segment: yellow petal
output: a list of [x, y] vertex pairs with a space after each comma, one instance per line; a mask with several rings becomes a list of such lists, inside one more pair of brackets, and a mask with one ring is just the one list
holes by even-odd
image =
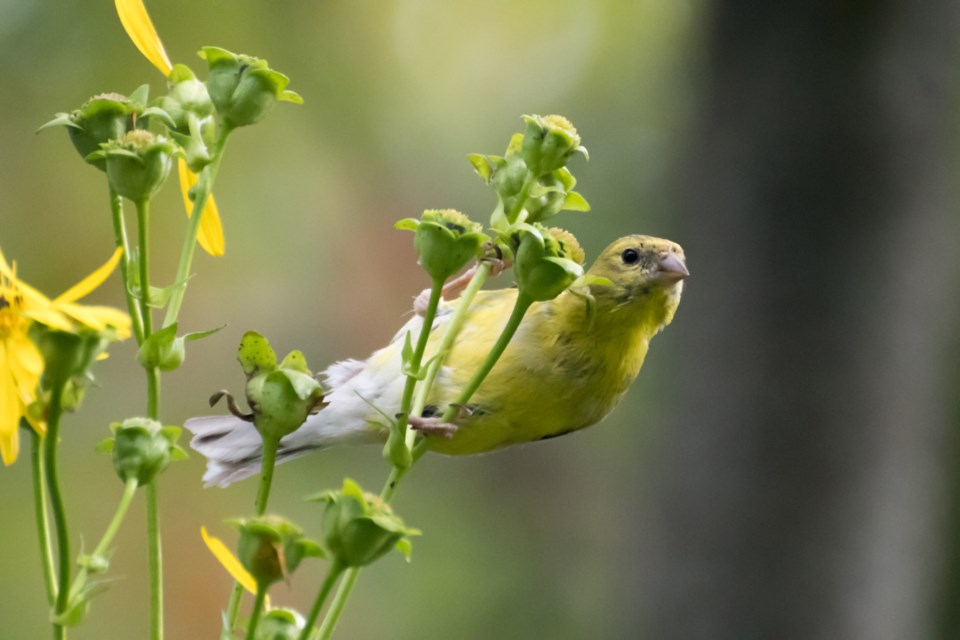
[[19, 443], [18, 431], [22, 405], [19, 400], [7, 349], [5, 342], [0, 342], [0, 452], [4, 465], [8, 466], [14, 463], [18, 455]]
[[116, 268], [123, 253], [123, 249], [118, 247], [107, 262], [81, 281], [53, 300], [53, 304], [64, 303], [71, 303], [87, 295], [98, 287], [109, 277]]
[[8, 359], [15, 382], [21, 390], [21, 395], [27, 405], [35, 399], [36, 388], [42, 374], [44, 366], [43, 358], [39, 350], [24, 332], [11, 334], [6, 341]]
[[122, 24], [126, 32], [135, 45], [148, 60], [166, 76], [172, 71], [172, 66], [142, 0], [115, 0], [116, 9]]
[[24, 309], [21, 313], [23, 316], [57, 330], [73, 332], [74, 328], [68, 318], [59, 311], [51, 307], [43, 308]]
[[[225, 243], [220, 216], [213, 195], [210, 194], [205, 205], [200, 223], [198, 235], [198, 242], [207, 253], [213, 256], [223, 256], [225, 251]], [[184, 159], [180, 158], [178, 164], [178, 169], [182, 194], [187, 215], [191, 216], [193, 209], [193, 203], [189, 197], [189, 191], [198, 181], [196, 174], [190, 172]]]
[[127, 313], [115, 308], [106, 306], [91, 306], [68, 303], [60, 305], [60, 309], [81, 324], [96, 331], [102, 331], [109, 327], [113, 327], [120, 339], [124, 339], [130, 336], [131, 321]]
[[201, 527], [201, 533], [204, 541], [208, 548], [220, 563], [234, 579], [237, 583], [241, 584], [248, 592], [255, 595], [257, 591], [257, 587], [256, 582], [252, 575], [245, 569], [236, 557], [219, 538], [208, 535], [205, 527]]

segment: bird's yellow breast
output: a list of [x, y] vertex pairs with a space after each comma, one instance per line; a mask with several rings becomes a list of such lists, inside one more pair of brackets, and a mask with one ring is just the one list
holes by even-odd
[[[430, 448], [448, 454], [469, 454], [482, 452], [508, 445], [557, 436], [595, 424], [611, 411], [636, 376], [646, 355], [649, 338], [638, 323], [623, 325], [614, 318], [596, 318], [592, 324], [587, 320], [585, 302], [571, 294], [565, 294], [555, 301], [538, 303], [531, 307], [515, 337], [470, 402], [470, 415], [457, 420], [458, 430], [450, 440], [435, 439]], [[453, 402], [459, 391], [482, 363], [503, 327], [516, 297], [514, 289], [481, 293], [472, 307], [463, 331], [448, 359], [444, 373], [438, 380], [431, 403], [441, 407]], [[431, 338], [435, 349], [443, 332]]]

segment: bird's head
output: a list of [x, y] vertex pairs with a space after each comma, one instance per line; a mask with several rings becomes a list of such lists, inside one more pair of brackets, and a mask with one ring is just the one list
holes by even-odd
[[598, 312], [627, 312], [631, 310], [642, 315], [640, 321], [650, 325], [654, 332], [670, 323], [679, 303], [684, 279], [689, 276], [682, 247], [672, 241], [645, 235], [631, 235], [616, 240], [603, 250], [590, 268], [588, 274], [607, 278], [612, 284], [591, 286], [591, 293], [596, 299]]

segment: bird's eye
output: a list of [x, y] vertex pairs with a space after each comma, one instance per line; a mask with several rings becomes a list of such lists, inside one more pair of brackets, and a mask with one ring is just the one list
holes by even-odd
[[640, 255], [637, 250], [632, 248], [628, 248], [622, 252], [621, 257], [622, 261], [626, 264], [632, 265], [637, 263], [640, 259]]

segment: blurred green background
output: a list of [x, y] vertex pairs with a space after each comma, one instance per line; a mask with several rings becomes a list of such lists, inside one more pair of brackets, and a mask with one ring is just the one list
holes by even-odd
[[[697, 40], [697, 3], [660, 0], [630, 3], [589, 0], [463, 3], [432, 1], [366, 2], [149, 2], [148, 6], [173, 62], [186, 62], [204, 76], [196, 51], [207, 43], [267, 58], [307, 101], [302, 107], [280, 104], [263, 123], [233, 136], [215, 189], [226, 229], [227, 254], [218, 260], [198, 254], [180, 326], [191, 331], [229, 323], [216, 337], [192, 345], [184, 368], [164, 377], [162, 413], [167, 424], [208, 412], [207, 395], [223, 387], [241, 393], [243, 380], [233, 353], [244, 330], [260, 330], [281, 351], [301, 347], [314, 369], [346, 357], [363, 357], [392, 337], [427, 280], [416, 265], [409, 234], [392, 230], [393, 221], [428, 208], [455, 207], [484, 219], [495, 203], [464, 157], [469, 152], [501, 153], [524, 113], [564, 113], [578, 127], [593, 159], [571, 167], [594, 211], [557, 218], [577, 234], [591, 257], [618, 235], [640, 232], [671, 237], [674, 216], [664, 202], [662, 179], [674, 161], [692, 90], [687, 65]], [[630, 562], [648, 512], [644, 468], [666, 408], [655, 400], [674, 373], [671, 358], [684, 313], [651, 352], [644, 375], [617, 412], [597, 430], [492, 455], [461, 459], [430, 456], [402, 488], [396, 506], [410, 524], [423, 528], [411, 567], [393, 556], [364, 573], [339, 630], [345, 638], [623, 637], [636, 613]], [[102, 262], [113, 249], [104, 176], [81, 162], [60, 130], [33, 134], [40, 123], [102, 91], [128, 92], [145, 81], [160, 94], [164, 80], [133, 47], [119, 25], [112, 3], [0, 3], [0, 54], [9, 75], [0, 105], [0, 245], [27, 282], [55, 295]], [[230, 582], [200, 542], [200, 525], [233, 542], [223, 518], [250, 513], [256, 484], [248, 481], [225, 490], [200, 488], [203, 461], [196, 455], [169, 470], [161, 487], [169, 638], [215, 638]], [[81, 413], [65, 420], [63, 474], [71, 524], [91, 546], [112, 513], [121, 489], [106, 458], [92, 451], [110, 421], [143, 412], [143, 382], [130, 341], [113, 348]], [[20, 461], [2, 472], [0, 554], [2, 638], [34, 638], [47, 634], [32, 516], [27, 440]], [[144, 638], [148, 619], [144, 513], [138, 500], [117, 540], [108, 592], [100, 596], [77, 638]], [[380, 486], [388, 471], [377, 448], [332, 451], [290, 463], [279, 470], [272, 507], [310, 529], [319, 524], [320, 507], [302, 504], [302, 497], [352, 476], [372, 490]], [[155, 206], [155, 273], [173, 278], [185, 217], [172, 179]], [[316, 562], [274, 591], [274, 602], [307, 610], [323, 573]], [[122, 306], [116, 276], [90, 300]]]
[[[684, 245], [691, 273], [675, 322], [654, 342], [643, 371], [621, 406], [600, 427], [566, 437], [473, 458], [427, 457], [403, 485], [394, 504], [410, 525], [422, 528], [410, 567], [394, 556], [363, 572], [339, 629], [341, 638], [895, 639], [960, 638], [960, 440], [957, 429], [960, 304], [960, 161], [960, 5], [953, 0], [875, 3], [643, 0], [291, 2], [169, 0], [148, 5], [172, 59], [202, 69], [194, 52], [206, 44], [266, 57], [305, 99], [303, 107], [280, 103], [263, 123], [233, 135], [215, 188], [228, 239], [224, 258], [198, 254], [180, 325], [189, 332], [229, 323], [218, 335], [191, 345], [185, 367], [164, 377], [162, 414], [169, 425], [208, 412], [206, 398], [221, 387], [240, 393], [244, 380], [233, 355], [242, 332], [257, 329], [281, 352], [300, 347], [315, 370], [344, 357], [364, 357], [394, 334], [427, 281], [416, 265], [409, 234], [393, 230], [393, 222], [428, 208], [455, 207], [483, 219], [495, 203], [464, 157], [469, 152], [501, 153], [524, 113], [563, 113], [578, 127], [592, 159], [571, 166], [593, 211], [559, 216], [593, 257], [614, 237], [636, 232], [668, 237]], [[103, 91], [129, 92], [146, 80], [158, 95], [164, 82], [123, 34], [111, 3], [0, 2], [0, 53], [6, 81], [0, 99], [0, 246], [28, 282], [53, 296], [102, 263], [113, 249], [104, 179], [78, 159], [62, 131], [34, 132], [41, 123]], [[216, 638], [230, 582], [200, 541], [201, 524], [232, 543], [224, 518], [251, 513], [255, 488], [251, 480], [225, 490], [200, 488], [204, 462], [197, 456], [168, 470], [161, 486], [169, 638]], [[93, 546], [122, 490], [107, 460], [92, 451], [112, 421], [143, 412], [144, 385], [131, 342], [114, 347], [81, 413], [65, 420], [63, 476], [72, 528]], [[0, 474], [0, 639], [47, 637], [26, 451]], [[117, 540], [109, 585], [75, 638], [144, 638], [148, 619], [144, 512], [138, 500]], [[321, 511], [301, 498], [351, 477], [376, 490], [388, 472], [377, 447], [318, 453], [280, 467], [271, 507], [316, 532]], [[172, 279], [186, 219], [172, 181], [155, 204], [154, 272]], [[273, 602], [307, 610], [322, 577], [322, 563], [306, 563]], [[116, 276], [90, 299], [121, 305]]]

